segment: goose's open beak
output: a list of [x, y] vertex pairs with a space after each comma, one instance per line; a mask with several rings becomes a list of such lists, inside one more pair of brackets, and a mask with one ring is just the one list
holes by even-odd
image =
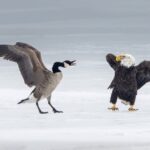
[[71, 66], [75, 66], [76, 64], [76, 60], [72, 60], [74, 61], [71, 61]]

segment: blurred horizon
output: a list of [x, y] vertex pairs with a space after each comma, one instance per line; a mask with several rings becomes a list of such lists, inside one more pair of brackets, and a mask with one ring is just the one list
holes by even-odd
[[21, 41], [25, 42], [30, 43], [40, 48], [47, 48], [45, 49], [56, 47], [59, 45], [63, 48], [63, 45], [76, 44], [83, 46], [84, 45], [100, 45], [104, 46], [121, 45], [149, 44], [150, 34], [150, 22], [149, 18], [150, 14], [150, 1], [144, 0], [125, 0], [127, 1], [119, 0], [75, 0], [58, 0], [54, 1], [48, 0], [28, 0], [24, 1], [16, 0], [11, 1], [6, 0], [4, 1], [0, 0], [1, 4], [0, 9], [0, 34], [1, 32], [0, 40], [2, 44], [13, 44], [17, 41]]

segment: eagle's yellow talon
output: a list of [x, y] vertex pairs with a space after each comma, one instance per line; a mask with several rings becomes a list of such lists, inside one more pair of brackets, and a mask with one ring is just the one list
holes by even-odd
[[120, 109], [116, 107], [111, 107], [107, 109], [114, 111], [118, 111]]
[[128, 110], [133, 112], [134, 111], [138, 111], [140, 109], [133, 108], [129, 108]]
[[114, 111], [118, 111], [119, 110], [117, 106], [116, 108], [116, 104], [112, 104], [112, 107], [110, 107], [107, 109]]

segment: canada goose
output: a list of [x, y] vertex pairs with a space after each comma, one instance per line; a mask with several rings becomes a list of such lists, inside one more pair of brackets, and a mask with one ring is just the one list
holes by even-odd
[[55, 62], [52, 68], [52, 72], [47, 69], [42, 61], [41, 55], [39, 51], [30, 45], [24, 43], [18, 42], [14, 45], [0, 45], [0, 57], [3, 57], [4, 59], [12, 61], [17, 63], [19, 67], [19, 69], [21, 73], [25, 83], [26, 84], [30, 87], [35, 86], [34, 90], [30, 93], [29, 97], [20, 101], [18, 104], [20, 104], [26, 101], [30, 100], [34, 100], [39, 111], [39, 113], [44, 114], [49, 112], [43, 112], [40, 108], [38, 103], [41, 99], [46, 98], [54, 113], [62, 113], [62, 111], [58, 111], [51, 103], [51, 97], [52, 93], [62, 79], [62, 73], [59, 68], [60, 67], [74, 66], [76, 61], [71, 61], [67, 60], [63, 62]]

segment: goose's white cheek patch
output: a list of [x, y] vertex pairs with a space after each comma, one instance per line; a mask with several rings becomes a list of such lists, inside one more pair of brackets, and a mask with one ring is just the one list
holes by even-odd
[[64, 62], [64, 66], [65, 68], [69, 67], [69, 64], [68, 64]]

